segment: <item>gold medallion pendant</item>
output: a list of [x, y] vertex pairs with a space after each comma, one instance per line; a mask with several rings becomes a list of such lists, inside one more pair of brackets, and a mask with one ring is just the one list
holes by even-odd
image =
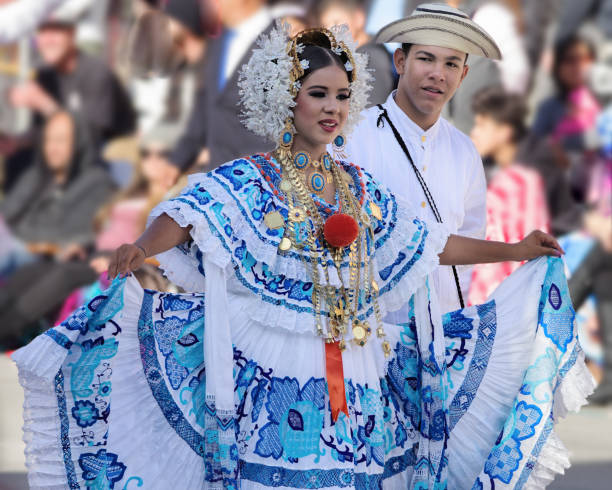
[[280, 184], [280, 189], [285, 193], [287, 193], [291, 191], [292, 190], [292, 186], [289, 180], [283, 179]]
[[292, 246], [292, 243], [290, 239], [286, 237], [283, 237], [280, 242], [278, 248], [281, 251], [285, 252], [289, 250]]
[[267, 213], [264, 217], [264, 222], [266, 226], [270, 229], [279, 229], [284, 227], [285, 223], [283, 217], [279, 211], [272, 211]]
[[358, 345], [363, 346], [367, 343], [367, 341], [370, 331], [369, 325], [367, 323], [363, 323], [358, 320], [354, 320], [352, 326], [352, 331], [354, 340]]

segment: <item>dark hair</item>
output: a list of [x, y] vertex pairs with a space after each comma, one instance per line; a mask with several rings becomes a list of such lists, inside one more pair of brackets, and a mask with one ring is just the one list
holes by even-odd
[[560, 94], [565, 97], [568, 91], [568, 88], [564, 86], [562, 81], [559, 76], [559, 68], [565, 59], [568, 52], [577, 45], [584, 44], [587, 48], [592, 59], [595, 60], [597, 55], [595, 46], [589, 39], [579, 34], [574, 34], [557, 42], [554, 47], [554, 59], [552, 72], [554, 81]]
[[331, 50], [331, 45], [326, 35], [320, 32], [314, 31], [305, 33], [300, 39], [299, 42], [304, 45], [303, 51], [297, 55], [300, 61], [307, 60], [309, 64], [308, 68], [304, 70], [304, 73], [300, 80], [304, 80], [309, 75], [319, 69], [334, 65], [340, 67], [347, 75], [349, 82], [353, 81], [352, 71], [347, 71], [345, 64], [349, 61], [348, 57], [345, 53], [337, 54]]
[[[413, 45], [413, 43], [402, 43], [401, 48], [405, 55], [407, 56], [410, 50]], [[464, 64], [467, 63], [468, 58], [469, 54], [467, 52], [465, 57]]]
[[505, 124], [510, 126], [513, 131], [513, 135], [512, 139], [515, 143], [521, 140], [527, 133], [527, 127], [525, 123], [525, 119], [527, 114], [527, 109], [525, 101], [523, 97], [519, 95], [506, 92], [502, 87], [488, 87], [476, 95], [472, 102], [472, 108], [475, 115], [483, 115], [491, 118], [499, 124]]

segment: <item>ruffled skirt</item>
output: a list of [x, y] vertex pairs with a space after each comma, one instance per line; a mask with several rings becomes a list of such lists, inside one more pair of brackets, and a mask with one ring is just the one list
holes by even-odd
[[593, 385], [574, 331], [574, 317], [560, 259], [542, 259], [524, 265], [501, 285], [486, 304], [447, 313], [443, 318], [446, 347], [444, 409], [439, 419], [422, 415], [422, 399], [430, 396], [420, 383], [425, 365], [418, 350], [415, 321], [384, 327], [394, 351], [387, 360], [377, 346], [352, 346], [343, 353], [345, 388], [349, 412], [332, 421], [325, 377], [325, 353], [320, 339], [249, 322], [249, 312], [232, 326], [233, 368], [235, 407], [233, 414], [219, 414], [207, 398], [204, 341], [204, 294], [171, 294], [142, 289], [133, 277], [117, 282], [71, 317], [14, 354], [25, 395], [24, 432], [30, 488], [117, 488], [121, 489], [276, 488], [409, 488], [415, 472], [427, 475], [429, 463], [418, 455], [423, 439], [445, 440], [443, 464], [448, 466], [448, 481], [417, 488], [542, 488], [569, 465], [565, 449], [552, 430], [558, 418], [582, 406]]

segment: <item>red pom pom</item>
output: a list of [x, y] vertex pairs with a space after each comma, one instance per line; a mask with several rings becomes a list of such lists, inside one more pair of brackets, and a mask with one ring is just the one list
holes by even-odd
[[324, 238], [332, 247], [339, 248], [345, 247], [351, 244], [358, 237], [359, 227], [357, 221], [352, 217], [346, 214], [339, 213], [331, 216], [327, 219], [324, 225]]

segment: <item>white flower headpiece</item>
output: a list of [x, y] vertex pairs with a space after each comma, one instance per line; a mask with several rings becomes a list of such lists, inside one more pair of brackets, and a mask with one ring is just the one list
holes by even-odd
[[[238, 82], [243, 110], [241, 120], [249, 130], [276, 143], [282, 134], [287, 120], [293, 117], [292, 109], [296, 104], [294, 99], [301, 86], [299, 80], [308, 66], [308, 60], [299, 61], [298, 56], [305, 46], [297, 42], [303, 33], [291, 38], [289, 24], [277, 21], [276, 27], [267, 35], [261, 35], [248, 63], [242, 66]], [[338, 54], [345, 53], [348, 59], [344, 68], [351, 73], [352, 81], [350, 85], [351, 96], [349, 114], [343, 133], [348, 135], [360, 119], [360, 114], [367, 105], [372, 76], [367, 68], [368, 58], [366, 54], [356, 52], [356, 46], [346, 25], [324, 29], [313, 29], [305, 32], [318, 32], [324, 34], [329, 39], [332, 51]]]

